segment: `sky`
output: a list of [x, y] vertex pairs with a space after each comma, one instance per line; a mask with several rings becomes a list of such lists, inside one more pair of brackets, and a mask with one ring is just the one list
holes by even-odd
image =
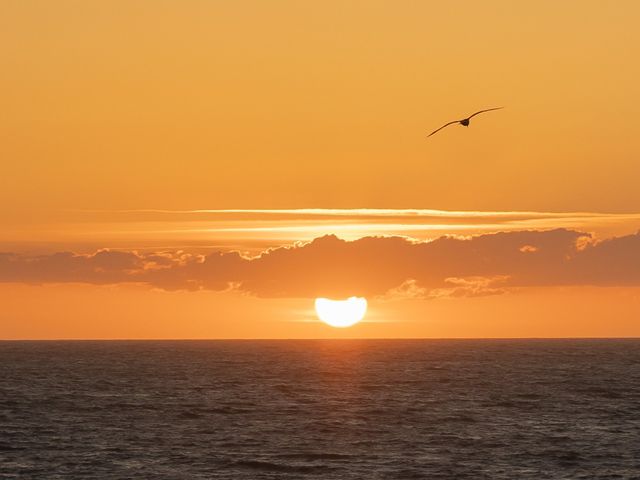
[[[636, 121], [640, 113], [640, 4], [635, 1], [368, 1], [66, 1], [0, 1], [0, 223], [0, 338], [178, 338], [525, 337], [640, 336], [640, 188], [640, 137]], [[344, 298], [365, 295], [370, 305], [364, 321], [349, 329], [332, 329], [318, 321], [312, 309], [315, 297]], [[469, 128], [454, 125], [427, 139], [428, 133], [447, 122], [496, 105], [506, 107], [474, 118]]]

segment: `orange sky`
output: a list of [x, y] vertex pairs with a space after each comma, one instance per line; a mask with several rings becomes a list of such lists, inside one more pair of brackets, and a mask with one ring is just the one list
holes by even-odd
[[[23, 0], [0, 3], [0, 223], [0, 250], [29, 258], [66, 250], [88, 255], [105, 248], [126, 252], [185, 252], [196, 255], [237, 249], [247, 255], [332, 233], [349, 240], [371, 235], [401, 235], [425, 242], [446, 234], [465, 235], [566, 228], [594, 234], [595, 239], [629, 236], [640, 230], [640, 138], [636, 121], [640, 114], [640, 3], [635, 1], [435, 2], [428, 1], [308, 2], [286, 1], [44, 1]], [[261, 299], [248, 292], [167, 292], [154, 285], [61, 283], [58, 277], [31, 286], [29, 278], [0, 270], [0, 338], [81, 338], [378, 336], [639, 336], [637, 284], [594, 269], [595, 285], [521, 285], [488, 297], [370, 301], [369, 322], [339, 333], [313, 321], [298, 322], [311, 298]], [[453, 126], [426, 140], [426, 134], [448, 121], [494, 105], [506, 108], [474, 119], [469, 129]], [[606, 254], [605, 260], [640, 253], [629, 249]], [[264, 212], [264, 209], [312, 209], [320, 212]], [[396, 209], [440, 209], [448, 212], [408, 212]], [[253, 212], [225, 212], [221, 209], [249, 209]]]

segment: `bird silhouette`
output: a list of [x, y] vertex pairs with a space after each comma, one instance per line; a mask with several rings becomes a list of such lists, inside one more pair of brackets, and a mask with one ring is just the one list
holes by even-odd
[[468, 128], [471, 119], [475, 116], [485, 112], [496, 110], [504, 108], [505, 107], [496, 107], [494, 108], [485, 109], [474, 113], [468, 117], [464, 118], [464, 119], [452, 121], [447, 123], [434, 131], [427, 136], [428, 137], [432, 136], [439, 131], [450, 125], [458, 123]]

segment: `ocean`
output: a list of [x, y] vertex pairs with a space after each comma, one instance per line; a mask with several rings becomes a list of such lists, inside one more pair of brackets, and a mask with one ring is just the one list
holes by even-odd
[[94, 341], [0, 342], [0, 478], [91, 479], [98, 478], [211, 479], [640, 479], [640, 340], [588, 340], [341, 340], [225, 341]]

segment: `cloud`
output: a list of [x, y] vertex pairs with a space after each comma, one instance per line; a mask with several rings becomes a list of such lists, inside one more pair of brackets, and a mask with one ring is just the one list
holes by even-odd
[[518, 231], [463, 237], [444, 236], [429, 242], [417, 242], [401, 237], [367, 237], [348, 242], [332, 235], [324, 236], [307, 243], [267, 250], [257, 257], [249, 258], [234, 252], [219, 252], [203, 255], [180, 251], [146, 253], [103, 250], [87, 255], [68, 252], [37, 256], [27, 256], [10, 253], [0, 254], [0, 281], [34, 283], [59, 282], [78, 282], [98, 284], [137, 282], [168, 290], [224, 290], [234, 288], [260, 297], [309, 297], [386, 296], [434, 298], [501, 294], [515, 287], [572, 285], [625, 286], [640, 285], [640, 233], [595, 242], [589, 234], [567, 229], [545, 231]]
[[474, 297], [503, 294], [508, 290], [499, 287], [506, 283], [510, 277], [506, 276], [484, 277], [477, 276], [462, 278], [449, 278], [444, 281], [451, 286], [443, 288], [431, 290], [428, 295], [429, 298], [437, 298]]
[[420, 287], [414, 279], [408, 279], [400, 285], [389, 290], [382, 296], [380, 298], [387, 300], [404, 299], [409, 299], [424, 298], [428, 296], [428, 292], [426, 288]]
[[101, 250], [91, 255], [80, 255], [69, 252], [63, 252], [47, 255], [28, 257], [10, 253], [0, 254], [0, 281], [13, 281], [29, 283], [68, 282], [77, 282], [103, 284], [119, 282], [125, 280], [143, 267], [145, 259], [135, 253], [104, 250]]

